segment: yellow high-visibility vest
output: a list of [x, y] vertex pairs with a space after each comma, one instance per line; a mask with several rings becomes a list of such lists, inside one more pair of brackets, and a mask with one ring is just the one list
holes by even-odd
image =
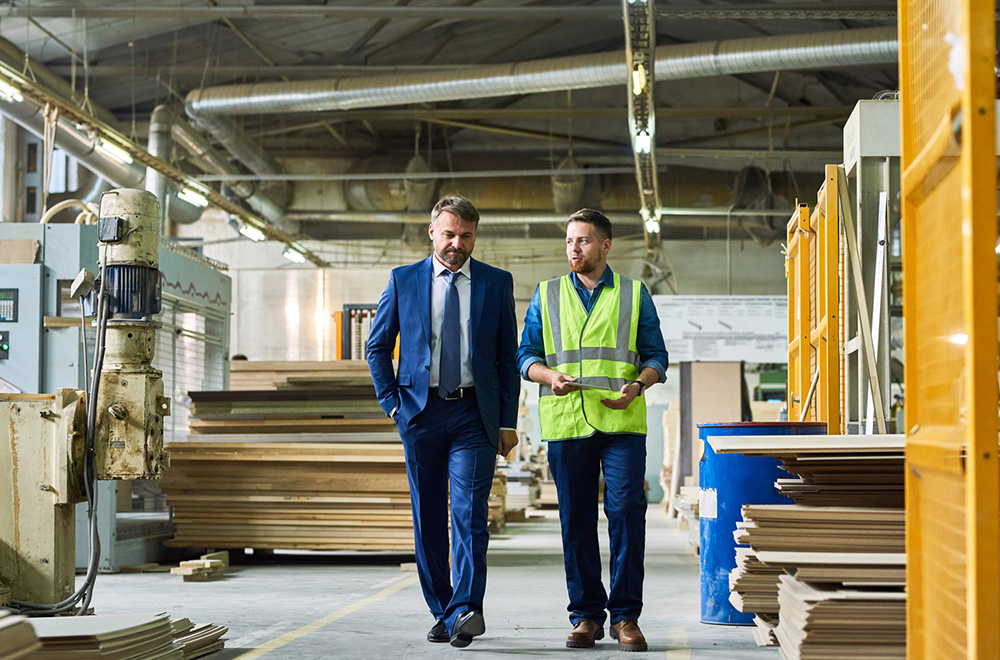
[[587, 437], [598, 431], [609, 433], [647, 433], [645, 397], [639, 397], [625, 410], [609, 409], [601, 403], [602, 399], [618, 398], [621, 387], [626, 383], [637, 379], [640, 371], [636, 340], [640, 310], [641, 282], [614, 273], [614, 287], [604, 287], [588, 315], [569, 275], [540, 283], [539, 290], [545, 360], [547, 367], [576, 378], [585, 384], [598, 385], [611, 390], [583, 388], [563, 396], [556, 396], [548, 385], [540, 385], [539, 414], [542, 440], [553, 441]]

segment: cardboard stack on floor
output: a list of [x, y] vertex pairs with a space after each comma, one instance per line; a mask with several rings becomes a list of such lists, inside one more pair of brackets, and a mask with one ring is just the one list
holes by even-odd
[[730, 575], [731, 601], [738, 610], [757, 613], [755, 637], [761, 645], [779, 643], [784, 660], [812, 657], [849, 658], [875, 654], [882, 658], [905, 657], [905, 548], [903, 498], [903, 437], [899, 435], [865, 436], [721, 436], [710, 439], [716, 452], [777, 457], [791, 476], [778, 480], [776, 487], [794, 500], [794, 505], [744, 505], [743, 520], [734, 532], [736, 542], [750, 546], [737, 549], [737, 566]]
[[490, 533], [497, 533], [503, 530], [506, 524], [507, 477], [505, 473], [496, 472], [493, 478], [488, 503], [488, 526]]
[[0, 660], [21, 660], [29, 657], [37, 650], [41, 648], [41, 644], [29, 620], [25, 617], [11, 615], [5, 610], [0, 609]]
[[5, 656], [5, 647], [0, 643], [0, 658], [29, 657], [33, 660], [146, 660], [190, 660], [222, 649], [228, 628], [212, 624], [193, 624], [187, 619], [172, 620], [162, 614], [121, 614], [73, 617], [34, 618], [27, 624], [40, 647], [27, 656]]
[[364, 361], [314, 362], [263, 362], [233, 361], [230, 392], [190, 392], [192, 417], [189, 441], [170, 443], [171, 466], [161, 482], [178, 532], [169, 544], [176, 547], [333, 549], [413, 551], [413, 532], [404, 455], [395, 427], [378, 406], [367, 365]]

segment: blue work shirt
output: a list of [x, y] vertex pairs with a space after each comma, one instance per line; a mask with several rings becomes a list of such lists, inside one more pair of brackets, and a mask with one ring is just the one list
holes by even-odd
[[[658, 375], [658, 382], [665, 382], [669, 360], [660, 329], [659, 321], [653, 301], [645, 286], [641, 285], [640, 310], [636, 340], [641, 370], [646, 367], [654, 369]], [[529, 380], [527, 372], [533, 363], [545, 363], [545, 354], [542, 330], [542, 319], [537, 286], [527, 311], [521, 343], [517, 352], [517, 361], [520, 374], [525, 380]], [[603, 289], [614, 287], [614, 277], [610, 266], [606, 266], [605, 272], [592, 293], [581, 282], [576, 273], [570, 273], [571, 280], [588, 314], [592, 309]]]

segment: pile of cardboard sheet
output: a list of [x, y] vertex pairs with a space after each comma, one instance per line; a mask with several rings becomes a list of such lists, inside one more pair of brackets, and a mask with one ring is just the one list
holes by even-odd
[[194, 624], [187, 618], [171, 620], [171, 625], [174, 642], [182, 647], [183, 653], [183, 660], [191, 660], [223, 649], [225, 641], [223, 637], [228, 631], [227, 627], [209, 623]]
[[848, 589], [837, 585], [805, 582], [786, 574], [781, 576], [778, 595], [781, 617], [775, 631], [784, 660], [854, 660], [858, 658], [878, 658], [906, 660], [906, 598], [902, 588], [877, 587]]
[[171, 466], [162, 479], [162, 487], [173, 510], [176, 535], [167, 545], [178, 547], [288, 549], [336, 549], [413, 551], [412, 519], [402, 443], [395, 434], [383, 434], [360, 442], [356, 436], [251, 436], [232, 441], [170, 443]]
[[163, 614], [117, 614], [92, 616], [37, 618], [30, 620], [43, 647], [31, 656], [32, 660], [96, 660], [100, 659], [117, 660], [184, 660], [183, 646], [175, 643], [169, 618]]
[[498, 466], [498, 471], [506, 474], [507, 480], [506, 511], [518, 511], [535, 506], [540, 494], [541, 472], [539, 465], [528, 461], [513, 461], [504, 466]]
[[19, 660], [30, 657], [33, 653], [41, 647], [41, 643], [38, 639], [33, 627], [26, 617], [11, 615], [5, 610], [0, 609], [0, 660]]
[[[730, 573], [731, 601], [740, 611], [757, 613], [754, 635], [760, 645], [780, 644], [784, 658], [817, 658], [892, 657], [905, 652], [905, 539], [903, 501], [903, 436], [789, 436], [720, 436], [710, 439], [715, 452], [777, 457], [795, 478], [778, 480], [776, 488], [797, 502], [793, 505], [745, 505], [734, 534], [735, 542], [749, 546], [736, 549], [736, 568]], [[856, 636], [851, 631], [852, 617], [877, 616], [884, 610], [891, 612], [877, 626], [860, 627]], [[882, 640], [866, 651], [864, 644], [880, 635]]]

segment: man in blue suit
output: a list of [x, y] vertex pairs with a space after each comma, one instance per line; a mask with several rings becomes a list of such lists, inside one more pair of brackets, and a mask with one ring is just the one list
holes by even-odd
[[[424, 597], [436, 621], [426, 638], [432, 642], [450, 642], [452, 646], [464, 647], [486, 630], [482, 611], [485, 592], [488, 500], [497, 454], [505, 455], [518, 443], [515, 429], [520, 385], [515, 360], [517, 343], [512, 274], [471, 259], [480, 214], [472, 204], [462, 197], [445, 197], [432, 210], [429, 233], [435, 253], [418, 263], [393, 269], [373, 321], [367, 346], [367, 356], [380, 406], [396, 422], [404, 447], [413, 515], [416, 562]], [[448, 509], [450, 480], [452, 571], [448, 574]], [[393, 372], [392, 356], [399, 337], [399, 372]]]

